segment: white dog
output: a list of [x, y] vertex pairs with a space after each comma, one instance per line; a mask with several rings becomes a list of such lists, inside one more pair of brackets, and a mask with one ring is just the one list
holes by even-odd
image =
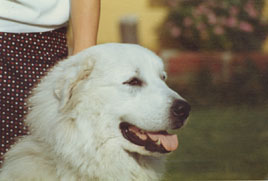
[[176, 93], [165, 85], [166, 76], [161, 59], [150, 51], [137, 45], [119, 44], [105, 44], [90, 48], [57, 64], [34, 90], [33, 95], [29, 100], [30, 109], [25, 121], [29, 127], [31, 134], [22, 138], [6, 155], [0, 175], [0, 181], [55, 181], [118, 180], [126, 181], [135, 180], [159, 180], [163, 171], [163, 161], [166, 154], [176, 149], [178, 145], [177, 135], [168, 134], [167, 130], [181, 128], [189, 114], [190, 106]]

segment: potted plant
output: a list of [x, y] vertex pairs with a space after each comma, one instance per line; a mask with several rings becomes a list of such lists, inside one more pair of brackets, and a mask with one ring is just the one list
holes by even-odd
[[[244, 59], [252, 54], [256, 55], [256, 52], [259, 52], [266, 38], [268, 30], [268, 26], [262, 15], [262, 9], [264, 6], [264, 0], [176, 0], [166, 0], [170, 10], [167, 17], [161, 26], [160, 31], [160, 42], [164, 50], [176, 49], [176, 53], [166, 58], [168, 71], [175, 74], [179, 73], [199, 71], [200, 68], [206, 68], [210, 69], [217, 74], [221, 74], [224, 79], [228, 79], [231, 75], [231, 70], [233, 62], [239, 59]], [[253, 61], [258, 62], [257, 58], [254, 58]]]
[[264, 5], [264, 0], [186, 0], [168, 0], [169, 8], [170, 10], [168, 15], [160, 29], [160, 42], [163, 47], [174, 48], [179, 48], [180, 50], [203, 51], [230, 51], [235, 52], [260, 50], [267, 34], [268, 28], [267, 24], [263, 21], [262, 14], [262, 8]]

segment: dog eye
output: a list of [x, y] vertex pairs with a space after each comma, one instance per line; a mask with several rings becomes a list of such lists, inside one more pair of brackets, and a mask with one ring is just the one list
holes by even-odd
[[161, 77], [162, 80], [166, 81], [167, 77], [166, 73], [165, 75], [164, 73]]
[[131, 79], [130, 80], [123, 83], [123, 84], [127, 84], [131, 86], [142, 86], [142, 84], [143, 82], [139, 79], [136, 77], [135, 77]]

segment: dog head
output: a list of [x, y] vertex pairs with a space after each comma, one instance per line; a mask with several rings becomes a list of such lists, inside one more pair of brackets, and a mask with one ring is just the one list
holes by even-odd
[[[63, 129], [57, 127], [64, 127], [65, 131], [62, 139], [79, 139], [82, 144], [79, 148], [88, 149], [84, 145], [91, 145], [91, 148], [96, 150], [106, 146], [113, 151], [119, 149], [137, 153], [144, 155], [159, 155], [170, 152], [176, 149], [178, 145], [177, 136], [169, 134], [166, 130], [182, 128], [190, 112], [190, 106], [182, 97], [168, 87], [165, 82], [167, 76], [161, 59], [152, 52], [138, 45], [118, 44], [105, 44], [90, 48], [62, 62], [53, 69], [37, 89], [36, 94], [33, 98], [41, 103], [35, 103], [33, 108], [42, 104], [44, 112], [47, 106], [53, 107], [53, 111], [47, 112], [57, 123], [54, 122], [47, 131], [47, 135], [53, 129]], [[47, 96], [42, 95], [44, 87], [52, 87]], [[46, 106], [41, 101], [49, 100], [49, 96], [53, 97], [53, 102], [48, 102]], [[60, 131], [55, 131], [56, 138]], [[38, 123], [38, 129], [40, 129], [40, 125], [45, 123]], [[49, 128], [45, 124], [44, 127]]]

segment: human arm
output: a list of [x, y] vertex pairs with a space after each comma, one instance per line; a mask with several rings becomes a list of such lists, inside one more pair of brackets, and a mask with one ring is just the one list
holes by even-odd
[[71, 3], [71, 16], [73, 36], [73, 54], [75, 54], [86, 48], [87, 48], [96, 44], [97, 40], [98, 27], [99, 23], [100, 11], [100, 0], [72, 0]]

